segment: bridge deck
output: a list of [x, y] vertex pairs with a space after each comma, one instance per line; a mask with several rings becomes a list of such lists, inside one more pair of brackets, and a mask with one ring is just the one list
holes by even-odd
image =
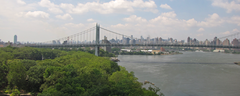
[[30, 47], [45, 48], [51, 48], [66, 47], [88, 47], [103, 46], [166, 46], [181, 47], [201, 47], [216, 48], [233, 48], [240, 49], [240, 46], [232, 46], [216, 45], [199, 45], [183, 44], [46, 44], [42, 45], [25, 45]]

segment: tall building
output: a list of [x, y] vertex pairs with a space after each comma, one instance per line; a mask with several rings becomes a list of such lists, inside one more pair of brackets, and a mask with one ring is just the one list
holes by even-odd
[[144, 39], [141, 35], [141, 39], [143, 40]]
[[133, 39], [133, 35], [131, 35], [131, 39]]
[[214, 37], [213, 44], [214, 45], [216, 45], [217, 39], [217, 37]]
[[221, 45], [221, 42], [218, 38], [216, 41], [216, 45]]
[[122, 43], [125, 44], [129, 44], [130, 39], [128, 38], [124, 38], [126, 39], [123, 39]]
[[210, 45], [210, 43], [207, 38], [204, 42], [205, 45]]
[[170, 38], [169, 42], [170, 40], [171, 44], [173, 42], [173, 38]]
[[187, 42], [189, 45], [190, 41], [190, 37], [187, 38]]
[[14, 35], [14, 44], [17, 44], [17, 35]]
[[[109, 52], [110, 54], [111, 50], [111, 46], [106, 46], [101, 48], [104, 49], [102, 50]], [[102, 40], [102, 44], [112, 44], [108, 41], [106, 36], [104, 36], [104, 40]]]
[[228, 46], [230, 45], [230, 43], [228, 39], [227, 39], [223, 41], [223, 45]]
[[239, 45], [239, 41], [235, 38], [234, 40], [233, 38], [232, 45], [234, 46], [238, 46]]
[[162, 47], [161, 46], [160, 51], [164, 52], [166, 50]]
[[162, 42], [162, 38], [161, 37], [158, 39], [160, 44]]
[[158, 41], [158, 37], [156, 38], [154, 38], [154, 43], [156, 43], [157, 45]]

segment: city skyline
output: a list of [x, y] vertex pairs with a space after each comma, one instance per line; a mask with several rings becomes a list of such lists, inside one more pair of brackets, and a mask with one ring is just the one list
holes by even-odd
[[172, 38], [179, 40], [183, 40], [187, 41], [187, 37], [195, 38], [201, 41], [214, 38], [215, 36], [219, 37], [224, 36], [238, 32], [240, 32], [240, 0], [203, 0], [199, 1], [183, 0], [164, 0], [160, 1], [154, 0], [85, 0], [79, 1], [73, 0], [69, 1], [59, 0], [38, 0], [34, 1], [22, 0], [9, 0], [5, 1], [0, 1], [0, 17], [0, 39], [5, 42], [9, 41], [13, 42], [13, 35], [18, 35], [18, 41], [40, 42], [52, 40], [74, 34], [78, 32], [95, 26], [96, 23], [100, 23], [104, 27], [120, 33], [139, 38], [143, 35], [143, 38], [152, 37], [150, 38], [162, 37], [163, 39]]

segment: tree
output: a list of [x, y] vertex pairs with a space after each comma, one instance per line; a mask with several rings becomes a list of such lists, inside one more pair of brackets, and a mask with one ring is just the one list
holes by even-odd
[[7, 75], [8, 83], [10, 88], [14, 88], [12, 87], [16, 86], [21, 89], [22, 88], [24, 88], [24, 86], [26, 83], [26, 77], [27, 77], [26, 73], [26, 69], [21, 61], [17, 59], [13, 60], [9, 60], [8, 63], [9, 69], [9, 73]]

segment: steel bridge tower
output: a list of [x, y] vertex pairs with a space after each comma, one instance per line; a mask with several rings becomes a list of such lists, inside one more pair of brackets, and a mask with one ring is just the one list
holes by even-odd
[[95, 55], [98, 56], [99, 56], [99, 39], [100, 29], [100, 25], [98, 24], [96, 24], [96, 40], [95, 44], [96, 42], [95, 51]]

